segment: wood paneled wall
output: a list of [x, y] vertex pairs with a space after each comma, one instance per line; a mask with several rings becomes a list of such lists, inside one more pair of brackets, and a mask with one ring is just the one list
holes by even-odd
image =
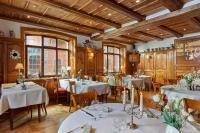
[[182, 75], [189, 72], [196, 70], [200, 70], [200, 36], [194, 36], [196, 37], [191, 37], [180, 39], [175, 40], [176, 54], [176, 74], [177, 76]]
[[[16, 82], [16, 79], [18, 74], [18, 70], [15, 70], [15, 67], [17, 63], [23, 63], [24, 61], [24, 48], [23, 41], [19, 39], [7, 38], [0, 38], [0, 82]], [[15, 50], [19, 52], [21, 57], [22, 58], [18, 59], [15, 60], [10, 57], [10, 52], [13, 50]]]
[[95, 75], [97, 74], [102, 75], [103, 73], [103, 51], [102, 49], [98, 49], [84, 48], [77, 47], [76, 52], [76, 60], [77, 72], [81, 69], [82, 69], [85, 75]]
[[146, 75], [152, 76], [155, 80], [155, 81], [160, 83], [163, 84], [167, 83], [168, 79], [174, 79], [175, 77], [175, 50], [162, 50], [164, 51], [150, 52], [141, 53], [140, 59], [140, 63], [138, 67], [138, 69], [139, 69], [143, 70]]

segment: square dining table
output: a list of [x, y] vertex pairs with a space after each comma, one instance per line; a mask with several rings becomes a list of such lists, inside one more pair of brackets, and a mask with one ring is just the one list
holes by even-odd
[[1, 115], [7, 111], [9, 110], [10, 116], [10, 128], [12, 131], [13, 127], [13, 114], [15, 109], [23, 108], [24, 107], [28, 107], [33, 105], [37, 105], [38, 109], [38, 119], [40, 122], [41, 116], [41, 114], [40, 109], [42, 104], [48, 105], [49, 101], [49, 97], [46, 89], [39, 85], [32, 82], [25, 82], [26, 89], [22, 89], [22, 84], [9, 83], [3, 84], [2, 85], [1, 89], [0, 108], [0, 115]]

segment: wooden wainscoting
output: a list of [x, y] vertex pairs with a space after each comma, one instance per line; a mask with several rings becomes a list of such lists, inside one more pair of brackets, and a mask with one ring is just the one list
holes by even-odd
[[84, 74], [89, 75], [103, 74], [103, 51], [102, 49], [98, 49], [84, 48], [77, 47], [76, 52], [76, 60], [77, 66], [76, 64], [77, 68], [77, 72], [81, 69], [83, 70]]
[[148, 75], [155, 79], [155, 81], [160, 83], [162, 84], [166, 84], [169, 78], [170, 79], [174, 79], [175, 77], [175, 50], [173, 50], [169, 49], [171, 50], [153, 51], [149, 52], [141, 53], [140, 58], [140, 63], [138, 66], [138, 68], [144, 71], [145, 75]]
[[[19, 63], [23, 63], [24, 65], [24, 48], [23, 41], [20, 39], [8, 38], [0, 37], [0, 70], [0, 81], [1, 83], [12, 82], [16, 82], [17, 77], [18, 73], [18, 70], [15, 69], [16, 64]], [[15, 50], [19, 52], [21, 57], [20, 59], [12, 59], [10, 56], [10, 52], [13, 50]], [[21, 71], [23, 71], [22, 69]]]

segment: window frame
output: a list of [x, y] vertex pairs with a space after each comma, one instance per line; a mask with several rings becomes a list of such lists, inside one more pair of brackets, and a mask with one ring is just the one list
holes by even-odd
[[[43, 35], [33, 34], [25, 34], [25, 57], [26, 61], [25, 59], [26, 67], [25, 65], [26, 70], [25, 68], [26, 77], [28, 77], [28, 48], [40, 48], [41, 50], [41, 69], [40, 76], [43, 77], [51, 77], [49, 76], [54, 77], [59, 76], [62, 74], [58, 74], [58, 51], [64, 51], [68, 52], [68, 64], [70, 67], [70, 52], [69, 45], [70, 45], [69, 41], [65, 39], [52, 36]], [[56, 74], [54, 75], [45, 75], [44, 72], [44, 51], [45, 49], [50, 50], [55, 50], [56, 52]], [[26, 44], [26, 37], [28, 36], [40, 36], [42, 40], [41, 41], [41, 46], [29, 45]], [[51, 38], [56, 39], [56, 47], [49, 46], [45, 46], [44, 44], [44, 40], [45, 36], [47, 38]], [[58, 45], [58, 39], [63, 40], [67, 42], [68, 42], [68, 49], [66, 48], [59, 48]]]
[[[106, 63], [107, 63], [106, 67], [107, 71], [104, 71], [104, 73], [108, 74], [109, 73], [120, 73], [121, 71], [121, 67], [120, 69], [121, 63], [121, 53], [120, 55], [121, 51], [121, 48], [119, 47], [109, 45], [103, 45], [103, 54], [107, 56], [107, 60]], [[114, 69], [115, 61], [115, 55], [119, 56], [119, 71], [117, 72], [116, 71], [110, 72], [108, 71], [108, 64], [109, 66], [108, 61], [108, 56], [111, 55], [113, 56], [113, 67]], [[108, 47], [112, 47], [113, 48], [113, 52], [112, 53], [110, 52], [108, 52]], [[114, 49], [116, 48], [119, 49], [119, 53], [117, 54], [118, 53], [114, 53]], [[107, 48], [107, 53], [104, 52], [104, 47], [106, 46]]]

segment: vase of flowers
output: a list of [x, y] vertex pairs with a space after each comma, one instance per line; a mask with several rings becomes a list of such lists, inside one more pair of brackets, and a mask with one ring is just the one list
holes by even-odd
[[191, 89], [191, 85], [194, 78], [194, 75], [191, 73], [186, 74], [184, 76], [185, 81], [186, 80], [188, 88]]
[[167, 125], [168, 125], [166, 129], [166, 133], [180, 133], [181, 128], [183, 127], [189, 115], [190, 114], [182, 113], [185, 112], [181, 110], [183, 110], [183, 107], [181, 103], [182, 101], [182, 99], [177, 99], [169, 101], [167, 105], [164, 108], [162, 113], [164, 121]]

